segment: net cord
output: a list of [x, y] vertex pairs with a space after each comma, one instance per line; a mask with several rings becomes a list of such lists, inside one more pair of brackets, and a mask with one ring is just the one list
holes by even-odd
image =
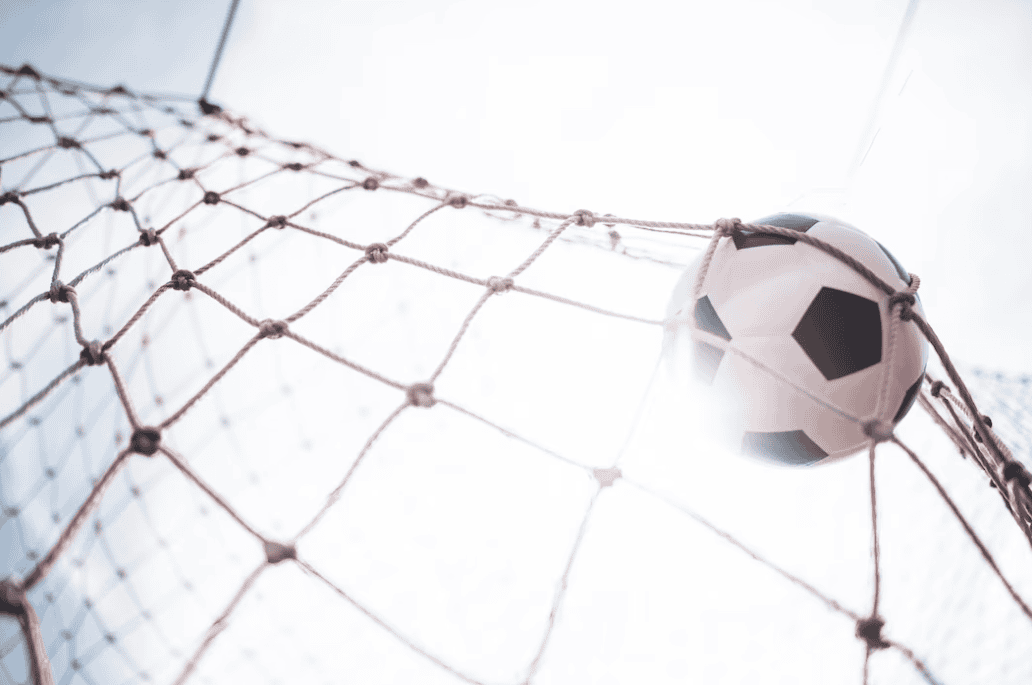
[[[27, 591], [44, 579], [97, 506], [106, 485], [133, 454], [153, 455], [158, 452], [165, 457], [253, 536], [269, 548], [292, 550], [295, 542], [312, 528], [325, 511], [340, 499], [351, 472], [378, 437], [398, 415], [412, 407], [428, 408], [437, 405], [457, 407], [434, 396], [433, 383], [458, 347], [465, 332], [476, 314], [492, 296], [511, 291], [547, 298], [567, 305], [578, 306], [601, 315], [623, 317], [649, 324], [660, 325], [664, 323], [603, 310], [594, 306], [520, 287], [513, 281], [572, 225], [591, 227], [599, 219], [586, 209], [570, 214], [546, 212], [520, 207], [514, 203], [472, 202], [468, 196], [418, 183], [399, 183], [398, 178], [382, 172], [371, 172], [376, 184], [349, 182], [341, 191], [362, 187], [417, 194], [440, 202], [435, 208], [425, 213], [389, 243], [364, 246], [353, 244], [345, 245], [353, 249], [364, 249], [365, 255], [346, 269], [333, 285], [303, 309], [282, 321], [258, 321], [213, 290], [197, 280], [197, 276], [216, 265], [244, 243], [239, 244], [214, 261], [191, 272], [182, 270], [173, 259], [160, 234], [173, 224], [151, 233], [141, 227], [138, 217], [131, 213], [141, 234], [141, 241], [120, 251], [157, 244], [165, 257], [173, 274], [172, 279], [158, 288], [144, 304], [113, 337], [102, 343], [86, 340], [82, 334], [77, 296], [74, 285], [64, 285], [58, 278], [64, 246], [62, 238], [84, 222], [75, 225], [57, 240], [47, 239], [33, 222], [28, 206], [20, 200], [19, 191], [9, 191], [3, 198], [19, 205], [34, 236], [30, 239], [20, 240], [0, 248], [4, 251], [31, 246], [45, 250], [58, 247], [50, 290], [32, 299], [29, 303], [0, 325], [0, 331], [34, 305], [47, 299], [54, 303], [66, 303], [71, 307], [76, 341], [83, 347], [83, 358], [64, 372], [10, 415], [0, 420], [0, 428], [10, 424], [51, 393], [65, 380], [88, 365], [104, 365], [109, 371], [120, 402], [134, 431], [130, 449], [121, 451], [49, 552], [30, 572], [22, 586]], [[323, 510], [286, 546], [264, 538], [237, 513], [227, 501], [186, 467], [185, 462], [160, 443], [160, 430], [172, 425], [232, 368], [247, 352], [266, 338], [282, 338], [291, 339], [357, 371], [404, 392], [407, 400], [373, 434], [344, 480], [330, 495]], [[388, 259], [394, 259], [417, 267], [429, 269], [443, 276], [474, 282], [484, 287], [485, 291], [459, 329], [441, 362], [427, 383], [406, 385], [349, 361], [290, 331], [287, 325], [303, 316], [320, 303], [356, 269], [363, 265], [380, 263]], [[112, 359], [104, 354], [136, 323], [156, 300], [170, 290], [195, 290], [218, 303], [257, 329], [257, 333], [234, 358], [207, 383], [204, 388], [158, 426], [153, 428], [141, 425], [123, 381]], [[993, 479], [1006, 503], [1020, 524], [1024, 521], [1023, 532], [1032, 540], [1027, 513], [1031, 511], [1027, 479], [1023, 480], [1019, 470], [1016, 477], [1009, 451], [991, 431], [930, 325], [911, 308], [913, 293], [904, 290], [898, 292], [858, 261], [829, 244], [805, 234], [773, 226], [748, 224], [735, 219], [721, 219], [712, 225], [645, 221], [607, 216], [603, 219], [606, 225], [624, 224], [642, 229], [673, 230], [682, 231], [684, 235], [710, 234], [711, 239], [694, 291], [698, 294], [718, 241], [730, 237], [737, 231], [754, 231], [789, 237], [816, 248], [845, 264], [889, 297], [894, 327], [898, 315], [902, 321], [913, 321], [924, 336], [931, 343], [960, 397], [955, 400], [941, 384], [936, 394], [934, 383], [931, 394], [941, 398], [957, 426], [946, 431], [962, 451], [966, 450]], [[485, 211], [503, 211], [560, 221], [558, 225], [526, 260], [507, 276], [488, 279], [475, 279], [403, 256], [392, 251], [395, 244], [409, 233], [423, 217], [446, 206], [462, 209], [471, 205]], [[1032, 620], [1032, 611], [1005, 578], [988, 551], [961, 515], [938, 481], [915, 455], [883, 426], [864, 424], [871, 437], [869, 454], [875, 589], [871, 614], [865, 617], [843, 607], [814, 588], [751, 551], [731, 536], [679, 504], [626, 478], [627, 482], [662, 499], [801, 588], [824, 601], [829, 608], [857, 622], [857, 635], [867, 642], [867, 658], [874, 650], [888, 648], [896, 650], [910, 661], [917, 671], [928, 676], [927, 666], [906, 647], [881, 636], [882, 620], [877, 616], [879, 579], [877, 515], [874, 473], [875, 445], [889, 440], [906, 452], [934, 486], [1022, 611]], [[589, 506], [582, 520], [577, 540], [569, 556], [554, 599], [552, 612], [537, 654], [528, 667], [525, 683], [530, 682], [546, 649], [558, 609], [566, 589], [566, 580], [575, 557], [583, 531], [592, 510]], [[205, 652], [223, 628], [241, 599], [255, 580], [263, 565], [253, 573], [224, 612], [213, 624], [192, 658], [188, 661], [177, 682], [185, 682]], [[262, 230], [287, 227], [330, 239], [334, 237], [276, 217], [264, 217], [228, 200], [225, 204], [258, 217], [267, 223]], [[469, 676], [460, 673], [413, 643], [395, 630], [389, 629], [403, 642], [441, 667], [472, 683], [479, 682]], [[35, 77], [24, 68], [17, 70], [4, 67], [3, 72], [18, 75], [3, 96], [10, 102], [19, 78], [33, 78], [39, 86], [44, 77]], [[79, 144], [64, 142], [59, 138], [53, 146], [35, 151], [41, 153], [62, 148], [80, 151], [100, 170], [100, 164]], [[265, 135], [248, 129], [243, 121], [227, 113], [217, 112], [211, 117], [239, 128], [250, 135]], [[595, 497], [616, 478], [622, 476], [617, 472], [600, 475], [597, 469], [589, 471], [599, 482]], [[271, 555], [266, 564], [278, 563], [286, 558], [292, 559], [312, 575], [325, 580], [310, 564], [287, 553], [287, 557], [274, 559]], [[24, 629], [34, 663], [46, 664], [46, 653], [36, 654], [30, 626]], [[973, 423], [974, 437], [966, 430], [954, 408], [955, 403]], [[99, 265], [77, 276], [70, 284], [77, 284], [90, 273], [95, 273]], [[50, 670], [46, 667], [47, 675], [34, 675], [37, 683], [45, 684]], [[235, 186], [216, 195], [215, 202], [224, 201], [220, 196], [242, 187]], [[931, 402], [921, 393], [921, 404], [928, 412]], [[932, 410], [938, 424], [946, 429], [945, 420]], [[79, 178], [102, 176], [113, 172], [99, 171]], [[179, 180], [198, 183], [193, 174]], [[62, 88], [62, 81], [50, 79], [52, 85]], [[373, 619], [385, 625], [367, 609], [361, 608]], [[474, 412], [462, 408], [463, 413], [479, 418]], [[503, 427], [498, 427], [508, 435], [519, 436]], [[24, 194], [39, 192], [44, 188], [29, 189]], [[131, 207], [129, 201], [119, 198], [112, 205], [123, 201]], [[340, 588], [333, 588], [337, 593], [347, 598]], [[959, 435], [965, 435], [967, 445], [960, 441]], [[805, 391], [788, 381], [797, 391]], [[20, 106], [17, 111], [29, 116]], [[864, 670], [866, 681], [867, 663], [866, 658]], [[244, 242], [254, 237], [254, 232]], [[228, 22], [223, 37], [228, 31]]]
[[209, 70], [202, 92], [199, 99], [200, 103], [206, 103], [224, 50], [225, 45], [239, 5], [239, 0], [232, 0]]

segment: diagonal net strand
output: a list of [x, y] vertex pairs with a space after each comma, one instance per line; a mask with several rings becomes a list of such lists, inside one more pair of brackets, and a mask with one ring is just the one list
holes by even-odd
[[[101, 89], [43, 76], [28, 67], [1, 69], [7, 78], [0, 95], [16, 112], [9, 122], [47, 127], [54, 140], [0, 160], [0, 204], [15, 204], [29, 233], [0, 246], [0, 254], [20, 255], [59, 249], [33, 271], [50, 284], [43, 294], [15, 291], [12, 297], [29, 298], [0, 324], [0, 333], [49, 304], [71, 309], [71, 340], [80, 347], [82, 356], [0, 419], [0, 428], [10, 427], [82, 375], [107, 373], [130, 431], [128, 447], [119, 450], [51, 547], [24, 579], [24, 592], [42, 586], [82, 536], [87, 521], [97, 516], [109, 489], [133, 461], [164, 460], [264, 548], [266, 560], [246, 576], [222, 611], [198, 638], [190, 655], [180, 661], [175, 683], [189, 682], [269, 567], [288, 560], [390, 633], [405, 648], [465, 682], [481, 683], [357, 600], [296, 548], [332, 509], [339, 508], [370, 449], [417, 410], [453, 411], [597, 481], [558, 573], [547, 620], [521, 683], [531, 684], [547, 654], [592, 513], [606, 489], [621, 481], [679, 512], [769, 570], [857, 624], [856, 636], [866, 643], [862, 677], [866, 684], [872, 652], [893, 649], [931, 681], [928, 664], [900, 641], [883, 637], [879, 608], [881, 573], [875, 467], [877, 445], [890, 441], [903, 450], [939, 492], [1017, 606], [1032, 621], [1031, 610], [926, 465], [896, 437], [879, 426], [870, 426], [869, 471], [873, 566], [873, 596], [870, 616], [860, 615], [667, 495], [626, 477], [617, 467], [593, 468], [442, 395], [438, 385], [471, 335], [471, 326], [490, 311], [498, 294], [514, 293], [599, 317], [661, 329], [665, 322], [650, 316], [618, 311], [523, 284], [543, 258], [567, 244], [588, 244], [634, 259], [659, 260], [648, 248], [631, 246], [613, 229], [710, 239], [695, 290], [701, 286], [717, 243], [744, 229], [791, 237], [834, 257], [892, 298], [890, 336], [900, 321], [914, 321], [933, 346], [959, 398], [943, 382], [929, 380], [931, 397], [940, 399], [953, 424], [937, 413], [923, 391], [920, 403], [956, 445], [984, 470], [1032, 544], [1032, 504], [1027, 473], [992, 430], [928, 323], [911, 309], [912, 293], [898, 293], [863, 264], [814, 236], [776, 227], [723, 219], [711, 225], [627, 219], [580, 210], [567, 214], [525, 208], [512, 201], [494, 202], [366, 167], [357, 161], [344, 161], [310, 145], [276, 139], [201, 99], [202, 118], [190, 117], [165, 98], [134, 95], [123, 88]], [[230, 372], [270, 345], [296, 344], [400, 396], [401, 404], [372, 432], [341, 480], [315, 515], [284, 544], [266, 535], [184, 457], [163, 442], [193, 408], [217, 394]], [[323, 309], [354, 281], [390, 267], [418, 269], [462, 285], [484, 288], [440, 353], [434, 369], [417, 382], [394, 378], [291, 328]], [[123, 361], [140, 326], [171, 299], [194, 302], [208, 298], [249, 330], [247, 339], [202, 386], [161, 417], [144, 411], [131, 383], [138, 363]], [[345, 268], [311, 300], [282, 319], [265, 318], [222, 292], [235, 256], [271, 235], [304, 236], [349, 251]], [[431, 220], [473, 212], [529, 219], [547, 235], [499, 276], [485, 277], [394, 251], [419, 239]], [[310, 227], [302, 216], [362, 193], [390, 193], [431, 203], [394, 236], [371, 244]], [[85, 291], [100, 272], [135, 254], [160, 254], [151, 275], [157, 279], [141, 304], [129, 308], [105, 340], [88, 340]], [[62, 233], [43, 233], [26, 198], [41, 199], [54, 192], [100, 181], [115, 183], [110, 198]], [[120, 213], [128, 217], [139, 238], [62, 283], [58, 275], [74, 250], [70, 245], [95, 224]], [[176, 247], [188, 221], [201, 221], [199, 213], [217, 209], [250, 224], [243, 237], [204, 262]], [[330, 189], [279, 215], [248, 206], [238, 197], [267, 183], [303, 173]], [[155, 230], [145, 204], [157, 191], [179, 186], [193, 199]], [[142, 139], [150, 151], [113, 167], [103, 167], [91, 149], [121, 137]], [[88, 170], [55, 182], [30, 185], [50, 159], [59, 154], [69, 156]], [[51, 665], [27, 618], [25, 631], [37, 683], [48, 682]], [[274, 166], [230, 183], [212, 174], [226, 163], [244, 160]], [[188, 167], [174, 160], [178, 149], [193, 139], [208, 158]], [[48, 95], [68, 97], [86, 108], [78, 114], [58, 115]], [[172, 174], [132, 193], [127, 190], [147, 171], [166, 169]], [[17, 162], [33, 164], [18, 182], [10, 183], [8, 169]], [[807, 391], [741, 352], [735, 352], [801, 393]], [[110, 133], [86, 136], [87, 128], [100, 119], [114, 126]], [[24, 100], [34, 92], [46, 113], [34, 116]], [[73, 133], [63, 133], [57, 124], [82, 120]], [[177, 143], [157, 144], [171, 133], [182, 134]], [[590, 233], [599, 222], [611, 229], [607, 234]], [[889, 374], [879, 390], [882, 404]]]

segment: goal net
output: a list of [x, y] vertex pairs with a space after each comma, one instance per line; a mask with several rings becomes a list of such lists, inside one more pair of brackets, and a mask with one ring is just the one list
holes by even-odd
[[0, 73], [0, 620], [1, 683], [715, 683], [1026, 683], [1032, 681], [1032, 541], [1027, 469], [1032, 440], [1028, 377], [1010, 377], [933, 358], [916, 408], [873, 452], [822, 468], [776, 470], [698, 441], [687, 400], [660, 363], [666, 301], [682, 270], [715, 238], [713, 225], [642, 221], [583, 211], [542, 211], [503, 198], [462, 192], [334, 156], [308, 143], [280, 140], [219, 108], [46, 77], [27, 66]]

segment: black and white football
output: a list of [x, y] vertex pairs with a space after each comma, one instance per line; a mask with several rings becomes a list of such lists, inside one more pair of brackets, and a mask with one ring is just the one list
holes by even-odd
[[[890, 356], [889, 296], [839, 260], [802, 241], [768, 233], [743, 231], [720, 239], [696, 298], [695, 283], [702, 256], [682, 274], [668, 307], [665, 349], [684, 368], [686, 364], [709, 402], [720, 408], [721, 433], [745, 454], [789, 466], [824, 463], [856, 453], [870, 443], [862, 424], [875, 418], [897, 424], [916, 401], [928, 357], [928, 344], [912, 321], [899, 321], [898, 308]], [[912, 278], [885, 247], [855, 227], [830, 217], [810, 214], [782, 213], [751, 222], [799, 231], [829, 243], [862, 263], [897, 290], [905, 290]], [[912, 310], [924, 317], [919, 297]]]

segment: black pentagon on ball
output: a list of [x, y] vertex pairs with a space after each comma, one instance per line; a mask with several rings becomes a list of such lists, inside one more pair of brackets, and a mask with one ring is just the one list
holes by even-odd
[[823, 287], [811, 303], [791, 335], [827, 380], [834, 380], [862, 370], [878, 363], [882, 357], [882, 339], [881, 320], [878, 303], [855, 294], [827, 287]]
[[[766, 233], [741, 230], [733, 234], [732, 239], [737, 250], [772, 245], [794, 245], [797, 241], [792, 238]], [[805, 232], [820, 220], [800, 214], [781, 213], [759, 219], [751, 223], [780, 227], [801, 232]]]
[[700, 341], [695, 341], [693, 350], [694, 356], [694, 370], [696, 379], [707, 385], [711, 385], [714, 379], [721, 361], [724, 355], [724, 351], [717, 347]]
[[801, 430], [791, 431], [757, 432], [746, 432], [743, 437], [742, 449], [743, 453], [769, 461], [786, 465], [807, 465], [815, 463], [826, 457], [827, 453], [821, 448]]
[[704, 296], [697, 301], [694, 314], [696, 324], [699, 329], [716, 335], [726, 340], [731, 340], [731, 335], [721, 320], [708, 296]]
[[894, 417], [892, 422], [897, 423], [902, 420], [911, 409], [916, 399], [924, 377], [924, 371], [913, 385], [908, 388]]

